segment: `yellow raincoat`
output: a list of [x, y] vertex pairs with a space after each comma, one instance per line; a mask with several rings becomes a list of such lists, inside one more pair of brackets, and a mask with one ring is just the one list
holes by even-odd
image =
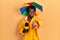
[[[32, 21], [29, 22], [25, 19], [23, 19], [20, 23], [18, 28], [18, 32], [22, 35], [23, 35], [23, 39], [21, 40], [39, 40], [37, 32], [38, 26], [37, 25], [35, 29], [32, 29], [32, 25], [33, 21], [37, 21], [38, 22], [40, 26], [39, 27], [41, 27], [43, 23], [40, 21], [40, 19], [35, 16], [30, 20]], [[23, 33], [23, 28], [24, 30], [25, 24], [27, 21], [29, 24], [29, 32], [25, 33]]]

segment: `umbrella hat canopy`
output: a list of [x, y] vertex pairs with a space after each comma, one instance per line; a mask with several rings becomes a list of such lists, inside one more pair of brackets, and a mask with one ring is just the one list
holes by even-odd
[[22, 7], [19, 9], [24, 16], [28, 16], [27, 10], [26, 9], [30, 6], [34, 6], [36, 9], [36, 13], [38, 13], [38, 11], [42, 11], [40, 12], [44, 11], [42, 10], [42, 6], [38, 4], [35, 2], [31, 2], [29, 3], [24, 3]]

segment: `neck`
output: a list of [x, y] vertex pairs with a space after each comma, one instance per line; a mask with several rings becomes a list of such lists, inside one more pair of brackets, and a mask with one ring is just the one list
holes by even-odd
[[34, 16], [27, 16], [32, 19]]

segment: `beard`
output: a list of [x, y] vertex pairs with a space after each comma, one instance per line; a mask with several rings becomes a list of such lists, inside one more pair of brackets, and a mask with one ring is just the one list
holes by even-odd
[[28, 16], [31, 18], [33, 18], [33, 15]]

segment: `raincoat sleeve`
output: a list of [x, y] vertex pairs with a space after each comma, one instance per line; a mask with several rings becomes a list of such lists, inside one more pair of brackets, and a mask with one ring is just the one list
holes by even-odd
[[36, 19], [39, 25], [38, 28], [43, 26], [43, 22], [37, 17], [35, 15], [35, 21]]
[[38, 20], [39, 26], [40, 27], [44, 26], [43, 25], [43, 23], [39, 18], [35, 19]]
[[18, 32], [23, 35], [24, 35], [23, 31], [24, 27], [23, 25], [23, 21], [21, 21], [18, 27]]

